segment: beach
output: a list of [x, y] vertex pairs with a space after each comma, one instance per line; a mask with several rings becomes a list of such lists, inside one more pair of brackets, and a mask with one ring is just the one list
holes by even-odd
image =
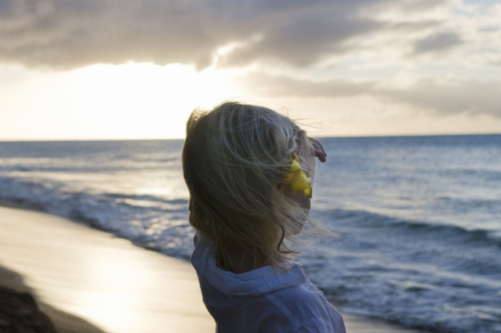
[[[55, 313], [46, 306], [51, 306], [63, 312], [79, 317], [104, 332], [214, 332], [214, 323], [203, 305], [194, 271], [188, 263], [133, 246], [128, 240], [115, 238], [108, 233], [89, 228], [56, 216], [30, 211], [0, 207], [0, 264], [23, 277], [24, 283], [35, 291], [37, 298], [44, 303], [40, 307], [50, 316]], [[54, 317], [54, 322], [61, 332], [94, 332], [74, 327], [71, 321], [59, 321], [60, 317]], [[4, 284], [5, 269], [0, 280]]]
[[[106, 232], [90, 228], [74, 221], [40, 212], [10, 207], [4, 202], [0, 209], [0, 285], [34, 294], [42, 311], [51, 318], [60, 333], [77, 333], [178, 332], [182, 333], [201, 332], [214, 332], [215, 324], [203, 304], [195, 272], [189, 263], [134, 246], [128, 240], [117, 238]], [[378, 320], [343, 314], [348, 332], [355, 333], [409, 333], [418, 331], [401, 329]]]

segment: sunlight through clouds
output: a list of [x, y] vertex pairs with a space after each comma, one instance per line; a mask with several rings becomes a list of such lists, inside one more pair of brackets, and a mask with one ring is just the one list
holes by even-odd
[[[211, 1], [190, 0], [185, 2], [132, 0], [120, 5], [112, 1], [87, 0], [78, 3], [61, 0], [27, 1], [8, 0], [0, 3], [0, 67], [0, 139], [180, 138], [184, 136], [184, 124], [189, 113], [196, 107], [208, 108], [228, 99], [267, 105], [290, 111], [292, 116], [311, 117], [311, 110], [316, 110], [316, 121], [324, 124], [324, 135], [414, 134], [429, 133], [429, 128], [436, 128], [438, 133], [501, 133], [501, 107], [497, 101], [501, 82], [501, 4], [494, 1], [439, 0], [363, 1], [352, 2], [317, 0], [311, 2], [281, 1], [274, 3], [259, 1], [248, 3], [225, 0], [218, 5]], [[416, 125], [402, 126], [402, 119], [414, 122], [421, 118], [422, 130]], [[349, 118], [342, 128], [329, 122]], [[469, 128], [464, 127], [463, 117], [469, 119]], [[440, 121], [447, 116], [450, 123]], [[492, 118], [488, 123], [482, 117]]]
[[[18, 69], [13, 74], [11, 70], [4, 68], [4, 75], [17, 76], [17, 83], [3, 92], [3, 105], [9, 106], [2, 113], [8, 112], [7, 122], [1, 122], [0, 127], [2, 135], [16, 137], [19, 128], [12, 128], [9, 124], [23, 124], [28, 133], [23, 133], [21, 137], [35, 139], [46, 137], [51, 139], [116, 138], [184, 138], [185, 123], [190, 112], [197, 107], [211, 107], [228, 97], [231, 88], [225, 86], [223, 73], [208, 69], [202, 72], [197, 72], [190, 66], [178, 65], [160, 66], [150, 63], [130, 63], [122, 65], [96, 65], [65, 72], [49, 72]], [[30, 95], [29, 99], [24, 98], [18, 93], [22, 86], [24, 95]], [[60, 124], [65, 124], [63, 129]]]

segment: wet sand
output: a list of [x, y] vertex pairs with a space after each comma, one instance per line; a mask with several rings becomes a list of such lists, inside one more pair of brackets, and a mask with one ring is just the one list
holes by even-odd
[[[53, 321], [60, 332], [65, 333], [103, 332], [122, 333], [214, 332], [215, 324], [203, 304], [195, 272], [189, 263], [134, 246], [127, 240], [117, 238], [108, 233], [93, 229], [63, 218], [35, 211], [6, 207], [0, 205], [0, 266], [0, 285], [34, 293], [42, 309]], [[343, 314], [348, 333], [410, 333], [415, 331], [399, 328], [377, 320]]]

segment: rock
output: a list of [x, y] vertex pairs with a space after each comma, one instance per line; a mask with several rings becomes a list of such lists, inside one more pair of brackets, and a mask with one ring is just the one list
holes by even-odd
[[28, 293], [21, 293], [8, 288], [0, 287], [0, 333], [57, 333], [55, 327], [47, 315], [46, 315], [39, 310], [34, 298]]

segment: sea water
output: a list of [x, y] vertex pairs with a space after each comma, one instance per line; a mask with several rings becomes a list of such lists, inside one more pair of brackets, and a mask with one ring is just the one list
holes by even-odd
[[[328, 155], [327, 162], [317, 166], [311, 215], [328, 229], [336, 233], [338, 237], [325, 237], [303, 250], [300, 260], [309, 276], [339, 308], [345, 311], [379, 318], [409, 327], [417, 327], [440, 332], [469, 332], [486, 333], [501, 332], [501, 135], [471, 136], [320, 138]], [[180, 155], [184, 142], [180, 140], [156, 140], [149, 141], [0, 142], [0, 199], [74, 219], [131, 240], [136, 245], [187, 260], [191, 254], [193, 231], [188, 222], [188, 193], [183, 180]]]

